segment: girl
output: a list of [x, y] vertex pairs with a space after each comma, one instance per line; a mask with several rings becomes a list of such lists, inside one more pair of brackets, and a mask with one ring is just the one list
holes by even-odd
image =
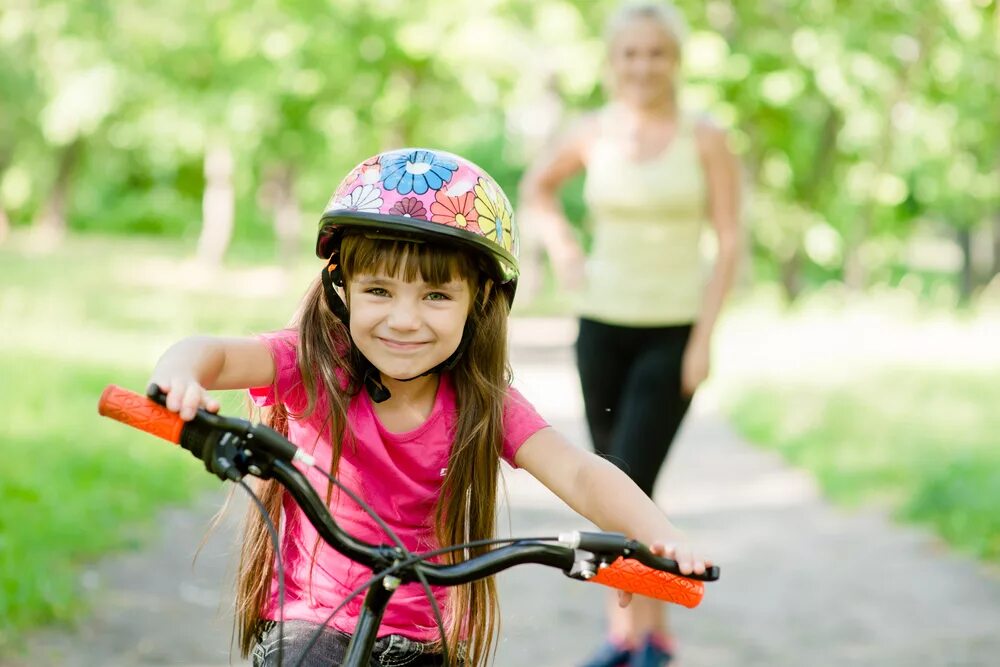
[[[679, 12], [670, 3], [645, 1], [624, 5], [610, 21], [608, 30], [609, 104], [584, 118], [559, 144], [528, 171], [520, 188], [527, 217], [541, 229], [553, 265], [566, 288], [580, 288], [577, 360], [590, 434], [596, 451], [620, 465], [649, 496], [695, 391], [708, 375], [710, 345], [715, 322], [732, 283], [741, 251], [739, 166], [727, 147], [725, 134], [708, 121], [687, 116], [677, 107], [683, 25]], [[673, 651], [664, 604], [643, 598], [624, 610], [610, 604], [608, 639], [584, 667], [664, 665]], [[581, 171], [585, 174], [584, 193], [594, 240], [586, 259], [560, 206], [558, 194], [565, 181]], [[718, 252], [710, 280], [702, 278], [699, 244], [702, 230], [710, 222], [718, 240]]]
[[[205, 390], [247, 388], [258, 405], [270, 407], [269, 423], [305, 449], [374, 507], [411, 551], [493, 537], [500, 458], [529, 471], [568, 504], [603, 529], [627, 533], [679, 562], [683, 573], [704, 572], [707, 563], [682, 546], [682, 536], [640, 490], [615, 467], [571, 444], [550, 428], [511, 385], [507, 356], [507, 319], [518, 276], [518, 238], [510, 204], [501, 189], [482, 169], [458, 156], [436, 151], [409, 149], [379, 154], [356, 167], [339, 186], [321, 220], [316, 253], [328, 262], [302, 304], [295, 328], [248, 339], [188, 338], [174, 345], [160, 358], [151, 378], [168, 393], [167, 407], [189, 420], [199, 406], [214, 411], [220, 406]], [[251, 512], [245, 533], [236, 601], [239, 642], [244, 656], [252, 651], [255, 665], [271, 665], [277, 658], [278, 619], [284, 619], [282, 656], [293, 665], [315, 630], [353, 589], [371, 574], [322, 543], [309, 523], [275, 482], [264, 482], [259, 489], [275, 523], [280, 519], [286, 606], [279, 610], [275, 562], [264, 521]], [[442, 660], [431, 606], [418, 583], [400, 587], [385, 612], [373, 658], [384, 664], [441, 665]], [[491, 579], [435, 592], [445, 608], [449, 647], [460, 641], [467, 665], [483, 665], [492, 653], [498, 615], [495, 585]], [[306, 664], [340, 664], [362, 602], [356, 598], [336, 615]], [[370, 542], [388, 542], [388, 537], [355, 505], [314, 474], [312, 482], [323, 489], [336, 520], [352, 535]]]

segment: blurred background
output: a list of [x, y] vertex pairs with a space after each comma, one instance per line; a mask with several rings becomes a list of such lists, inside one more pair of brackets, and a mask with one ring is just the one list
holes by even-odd
[[[0, 652], [26, 628], [78, 617], [87, 607], [80, 563], [146, 541], [157, 508], [194, 497], [214, 482], [173, 452], [129, 446], [134, 434], [94, 419], [95, 398], [109, 381], [140, 389], [159, 353], [173, 340], [194, 332], [239, 334], [281, 327], [319, 265], [311, 254], [315, 224], [335, 185], [355, 163], [381, 150], [402, 145], [436, 146], [467, 156], [493, 174], [514, 200], [522, 170], [575, 116], [602, 103], [603, 21], [616, 3], [609, 0], [269, 0], [78, 1], [2, 0], [0, 14], [0, 403], [7, 408], [0, 436]], [[990, 566], [1000, 563], [1000, 213], [1000, 14], [995, 0], [678, 0], [692, 29], [685, 47], [682, 106], [709, 113], [729, 130], [747, 178], [746, 229], [749, 250], [738, 292], [719, 327], [710, 392], [741, 434], [813, 473], [828, 496], [847, 505], [874, 504], [933, 530], [953, 548]], [[525, 270], [516, 308], [519, 318], [569, 315], [530, 229], [524, 230]], [[567, 210], [586, 237], [579, 183], [564, 197]], [[226, 397], [225, 408], [240, 410], [239, 397]]]

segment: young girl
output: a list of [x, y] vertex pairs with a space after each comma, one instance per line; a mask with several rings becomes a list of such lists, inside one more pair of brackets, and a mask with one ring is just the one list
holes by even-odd
[[[294, 328], [251, 338], [188, 338], [174, 345], [160, 358], [151, 378], [167, 392], [167, 407], [189, 420], [199, 406], [215, 412], [219, 405], [205, 390], [248, 388], [257, 405], [270, 407], [269, 421], [369, 503], [412, 552], [494, 536], [499, 459], [528, 471], [581, 514], [605, 530], [625, 532], [680, 562], [681, 571], [703, 573], [707, 563], [682, 546], [683, 538], [656, 506], [616, 467], [572, 444], [552, 430], [511, 385], [507, 354], [507, 320], [518, 276], [518, 237], [509, 200], [489, 175], [463, 158], [438, 151], [407, 149], [382, 153], [358, 165], [339, 186], [321, 220], [316, 253], [328, 262], [305, 298]], [[276, 524], [280, 519], [286, 605], [279, 610], [276, 563], [263, 519], [252, 512], [247, 519], [236, 601], [239, 642], [244, 657], [252, 651], [255, 665], [274, 665], [282, 635], [284, 659], [294, 665], [317, 627], [370, 572], [325, 545], [298, 508], [272, 480], [258, 489]], [[432, 609], [419, 583], [399, 588], [385, 612], [373, 658], [384, 664], [441, 665], [440, 643]], [[462, 643], [466, 664], [483, 665], [491, 654], [497, 628], [498, 610], [494, 581], [489, 579], [464, 586], [434, 591], [445, 610], [449, 647]], [[310, 479], [325, 494], [335, 518], [351, 535], [382, 544], [390, 540], [350, 499], [330, 489], [328, 481], [311, 470]], [[340, 664], [363, 601], [357, 597], [335, 616], [305, 664]]]

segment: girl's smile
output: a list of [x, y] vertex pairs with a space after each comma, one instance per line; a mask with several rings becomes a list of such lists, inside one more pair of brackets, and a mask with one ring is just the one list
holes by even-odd
[[402, 352], [415, 351], [419, 350], [422, 346], [430, 344], [430, 341], [403, 341], [379, 337], [378, 340], [389, 348]]

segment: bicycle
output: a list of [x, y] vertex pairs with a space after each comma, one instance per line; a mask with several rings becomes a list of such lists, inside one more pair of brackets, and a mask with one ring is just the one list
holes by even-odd
[[[409, 553], [401, 543], [375, 545], [356, 539], [340, 528], [310, 482], [296, 466], [316, 467], [313, 457], [264, 424], [223, 416], [200, 409], [192, 420], [186, 422], [165, 407], [165, 394], [153, 383], [144, 396], [111, 384], [104, 390], [99, 402], [98, 413], [177, 444], [204, 462], [206, 470], [221, 479], [241, 485], [264, 510], [243, 478], [248, 475], [278, 481], [289, 493], [324, 540], [337, 551], [372, 570], [372, 577], [350, 594], [340, 606], [364, 591], [366, 596], [343, 663], [344, 667], [368, 665], [382, 616], [393, 593], [402, 583], [421, 582], [430, 597], [439, 627], [444, 628], [429, 585], [455, 586], [490, 576], [516, 565], [532, 563], [558, 568], [571, 578], [600, 584], [693, 608], [702, 601], [705, 581], [716, 581], [720, 574], [719, 566], [711, 566], [703, 575], [682, 575], [675, 561], [654, 555], [647, 547], [618, 533], [576, 531], [552, 537], [504, 538], [461, 544], [418, 554]], [[484, 553], [453, 564], [431, 563], [429, 558], [476, 547], [492, 547]], [[340, 486], [378, 522], [392, 539], [394, 535], [381, 519], [346, 487]], [[276, 529], [270, 524], [280, 582], [283, 581]], [[448, 651], [442, 630], [442, 653], [447, 664]], [[305, 650], [300, 662], [320, 635], [321, 627]], [[278, 595], [283, 607], [283, 588]], [[323, 471], [336, 485], [338, 480]]]

